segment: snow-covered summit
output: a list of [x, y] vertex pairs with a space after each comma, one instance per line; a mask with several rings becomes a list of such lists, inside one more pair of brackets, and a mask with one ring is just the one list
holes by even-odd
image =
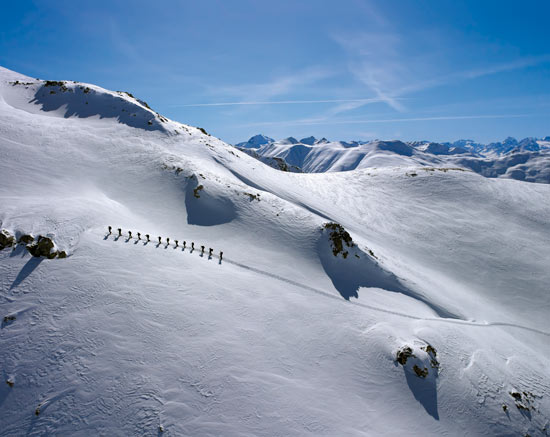
[[3, 67], [0, 73], [0, 79], [5, 85], [2, 97], [5, 102], [14, 108], [25, 111], [44, 114], [55, 117], [69, 118], [74, 117], [92, 119], [112, 119], [132, 127], [147, 130], [167, 131], [176, 129], [180, 126], [174, 123], [152, 110], [146, 102], [135, 98], [131, 93], [119, 91], [113, 92], [94, 85], [71, 81], [56, 81], [35, 79], [21, 75], [14, 75], [8, 70]]
[[250, 138], [248, 141], [239, 143], [235, 145], [236, 147], [247, 148], [258, 148], [263, 145], [266, 144], [274, 142], [274, 140], [264, 135], [259, 134]]

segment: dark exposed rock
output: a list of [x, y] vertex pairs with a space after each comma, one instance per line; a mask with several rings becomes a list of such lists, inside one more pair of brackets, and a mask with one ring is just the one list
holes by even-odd
[[422, 349], [427, 352], [427, 353], [430, 358], [430, 363], [432, 368], [439, 368], [440, 363], [437, 359], [437, 352], [435, 348], [429, 344], [421, 348]]
[[23, 235], [19, 238], [18, 243], [27, 245], [34, 242], [34, 238], [32, 235], [26, 234], [24, 235]]
[[27, 246], [27, 250], [34, 256], [37, 257], [43, 256], [49, 259], [54, 259], [58, 252], [51, 252], [54, 247], [54, 243], [49, 237], [39, 236], [37, 243], [33, 244], [34, 245]]
[[14, 236], [9, 233], [10, 232], [4, 229], [0, 231], [0, 250], [4, 249], [4, 248], [13, 246], [15, 244], [15, 240]]
[[199, 198], [200, 198], [200, 196], [199, 192], [204, 189], [204, 187], [203, 185], [199, 185], [194, 190], [193, 189], [194, 197]]
[[413, 366], [413, 370], [418, 377], [422, 378], [426, 378], [426, 377], [428, 374], [428, 370], [425, 366], [422, 370], [419, 366], [415, 365]]
[[409, 358], [411, 357], [415, 357], [415, 356], [412, 352], [411, 348], [407, 346], [406, 346], [397, 351], [396, 357], [396, 361], [400, 364], [404, 366]]
[[260, 201], [260, 194], [254, 194], [246, 192], [245, 191], [244, 195], [248, 196], [250, 200], [251, 201], [255, 200]]
[[345, 250], [344, 245], [347, 247], [354, 247], [355, 245], [350, 235], [344, 228], [342, 225], [335, 223], [327, 223], [322, 227], [330, 231], [329, 236], [332, 243], [332, 247], [333, 255], [336, 256], [341, 253], [343, 258], [347, 258], [348, 254], [348, 250]]

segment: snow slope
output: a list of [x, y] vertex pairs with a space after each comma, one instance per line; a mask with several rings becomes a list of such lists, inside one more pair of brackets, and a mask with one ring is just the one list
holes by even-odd
[[[427, 169], [411, 158], [405, 166], [314, 174], [285, 173], [274, 169], [195, 128], [165, 119], [131, 96], [77, 83], [49, 85], [0, 68], [0, 227], [15, 235], [46, 235], [70, 255], [65, 259], [33, 258], [22, 245], [0, 251], [1, 296], [0, 367], [4, 381], [0, 385], [0, 435], [267, 435], [546, 435], [550, 418], [549, 346], [550, 216], [550, 186], [500, 179], [488, 179], [468, 171]], [[334, 257], [323, 223], [339, 222], [356, 242], [347, 258]], [[413, 354], [403, 366], [395, 357], [408, 346]], [[379, 160], [400, 145], [378, 145]], [[107, 225], [124, 229], [121, 238], [107, 233]], [[137, 232], [151, 234], [151, 243], [135, 239]], [[200, 245], [213, 248], [215, 256], [200, 253]], [[432, 367], [433, 354], [428, 345], [436, 349], [439, 367]], [[426, 377], [417, 376], [414, 366], [429, 373]]]

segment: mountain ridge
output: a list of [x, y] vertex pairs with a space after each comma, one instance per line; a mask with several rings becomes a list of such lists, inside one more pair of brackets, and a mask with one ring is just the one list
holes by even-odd
[[473, 171], [487, 177], [499, 177], [539, 183], [550, 183], [550, 142], [547, 137], [540, 139], [530, 137], [519, 141], [510, 137], [501, 142], [486, 145], [474, 143], [470, 140], [459, 140], [452, 143], [441, 143], [422, 141], [405, 142], [398, 140], [355, 141], [351, 142], [321, 140], [317, 141], [314, 137], [308, 137], [306, 142], [290, 137], [280, 141], [271, 140], [255, 146], [247, 142], [234, 146], [273, 167], [273, 159], [283, 160], [285, 164], [274, 167], [284, 169], [284, 165], [292, 166], [296, 171], [315, 172], [349, 171], [367, 167], [410, 165], [459, 167]]

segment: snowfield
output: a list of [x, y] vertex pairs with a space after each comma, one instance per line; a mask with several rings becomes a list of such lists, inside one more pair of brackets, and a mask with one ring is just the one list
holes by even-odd
[[[449, 435], [543, 436], [550, 434], [550, 268], [550, 186], [507, 179], [489, 179], [466, 169], [430, 168], [412, 159], [394, 165], [370, 166], [347, 172], [297, 173], [278, 171], [194, 127], [168, 120], [129, 94], [80, 83], [40, 81], [0, 68], [0, 228], [17, 241], [24, 235], [49, 237], [68, 258], [32, 257], [23, 243], [0, 250], [0, 350], [0, 436], [39, 435], [294, 436]], [[338, 231], [324, 228], [325, 223], [338, 223], [346, 230]]]

